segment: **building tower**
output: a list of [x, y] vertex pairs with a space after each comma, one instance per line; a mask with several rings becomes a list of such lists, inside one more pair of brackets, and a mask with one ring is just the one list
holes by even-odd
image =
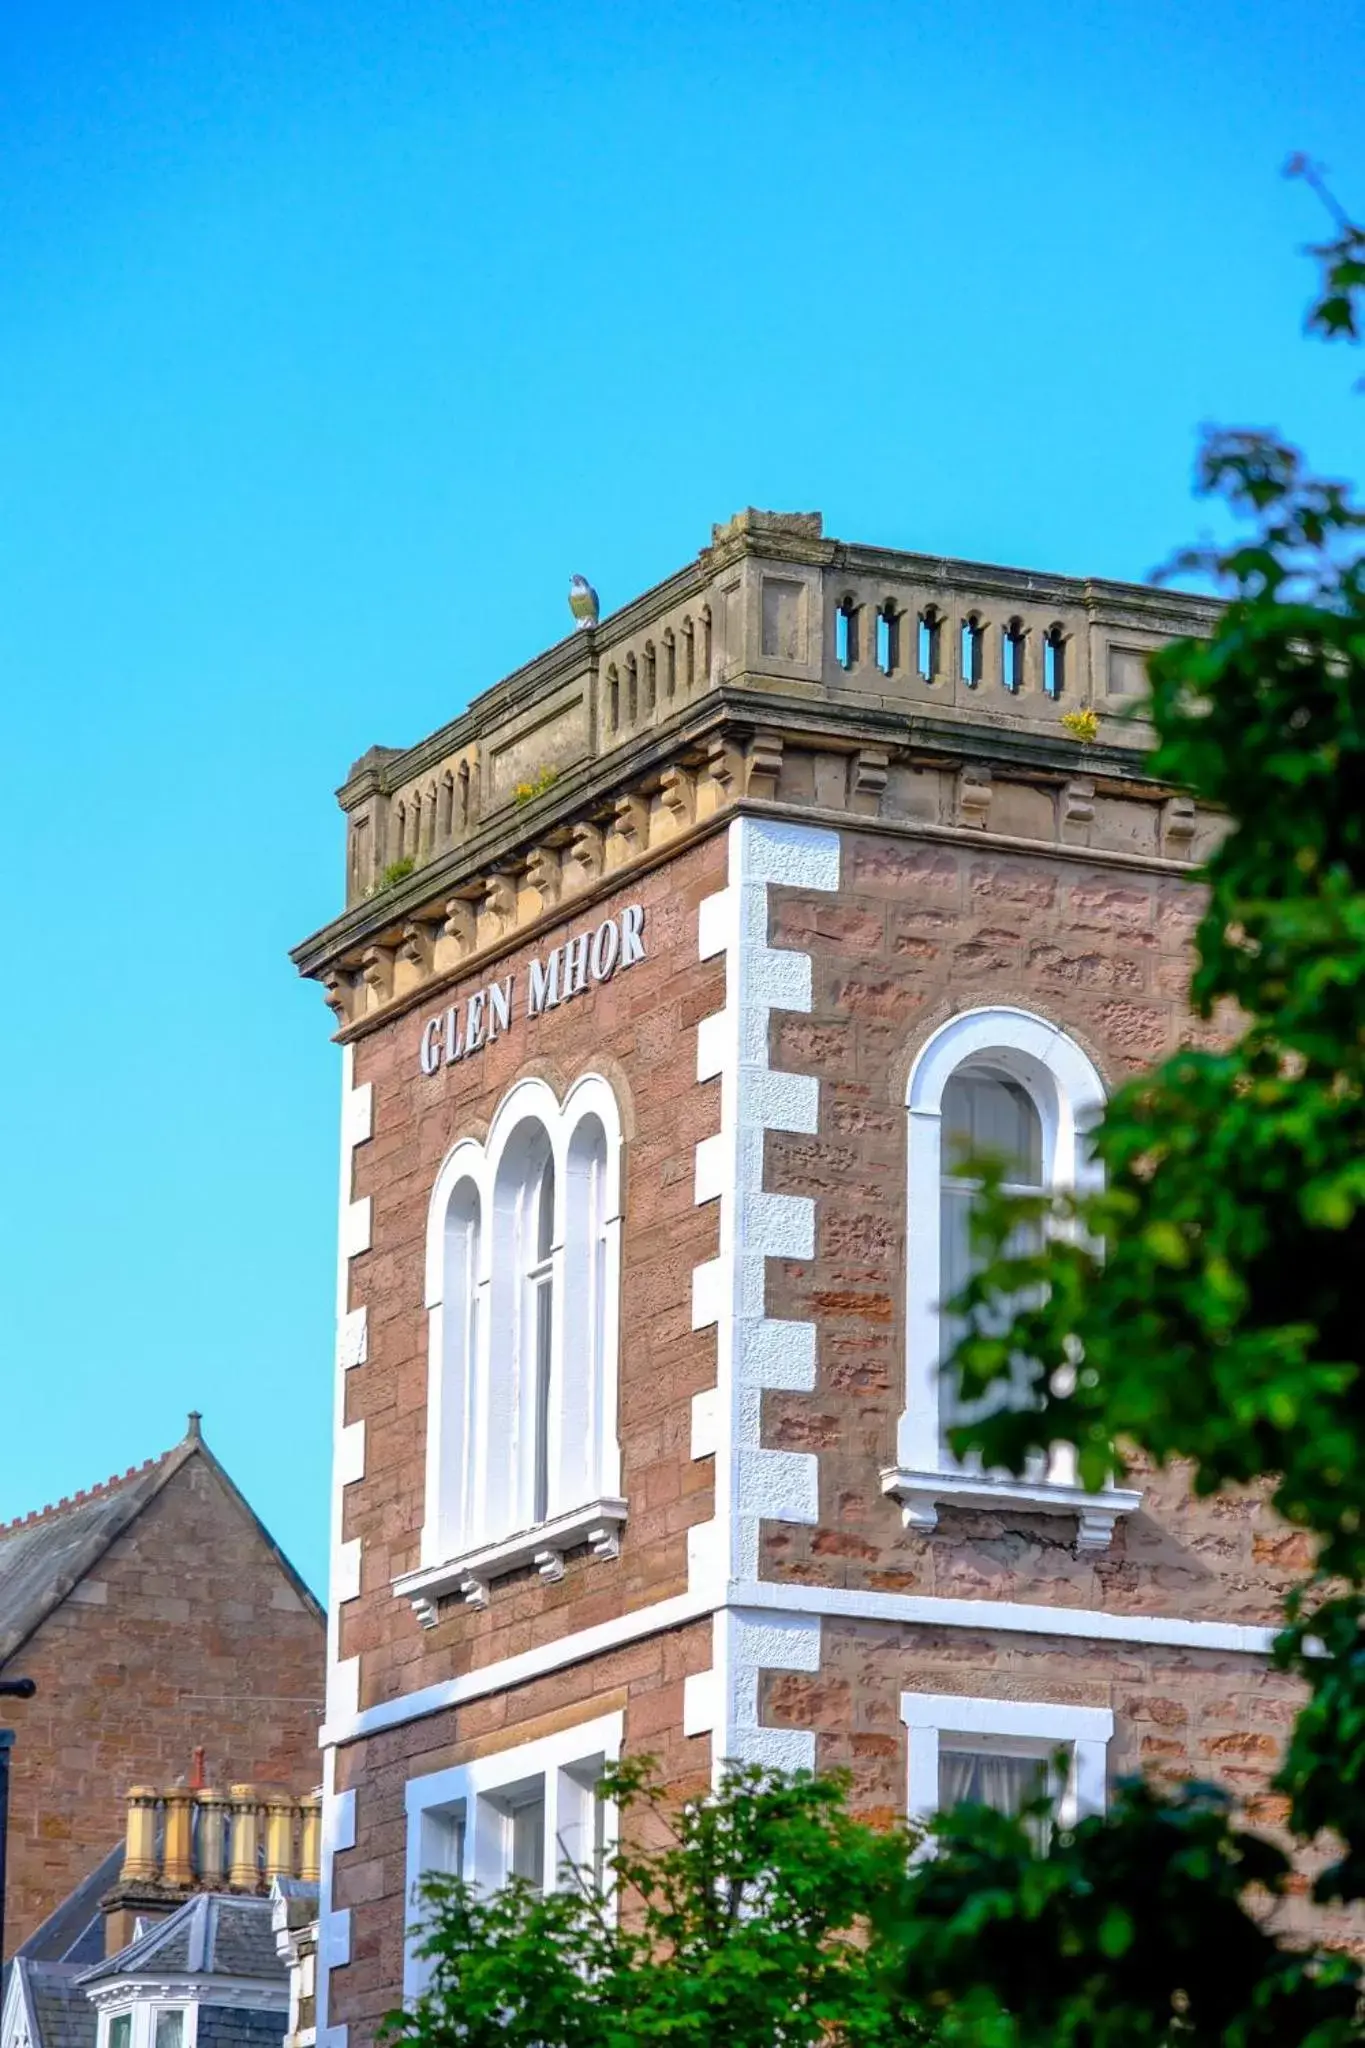
[[1262, 1784], [1280, 1680], [1265, 1658], [1279, 1590], [1302, 1560], [1254, 1501], [1192, 1503], [1169, 1473], [1093, 1496], [1078, 1489], [1065, 1446], [1024, 1482], [962, 1469], [945, 1450], [939, 1300], [965, 1268], [969, 1193], [946, 1172], [964, 1135], [1011, 1153], [1022, 1185], [1063, 1185], [1090, 1172], [1084, 1138], [1110, 1087], [1194, 1032], [1184, 1001], [1197, 900], [1188, 873], [1216, 826], [1148, 772], [1149, 732], [1129, 719], [1149, 649], [1210, 624], [1211, 604], [1168, 592], [951, 562], [825, 539], [819, 517], [742, 512], [685, 569], [480, 695], [457, 720], [405, 751], [372, 749], [340, 791], [346, 819], [347, 908], [293, 956], [327, 991], [343, 1053], [336, 1431], [320, 1964], [324, 2028], [359, 2044], [418, 1976], [405, 1944], [411, 1882], [424, 1867], [553, 1881], [565, 1855], [586, 1862], [612, 1821], [593, 1792], [602, 1758], [647, 1749], [678, 1783], [703, 1784], [724, 1759], [849, 1768], [864, 1812], [925, 1812], [968, 1789], [1005, 1804], [1060, 1745], [1071, 1809], [1100, 1807], [1114, 1773], [1153, 1757]]

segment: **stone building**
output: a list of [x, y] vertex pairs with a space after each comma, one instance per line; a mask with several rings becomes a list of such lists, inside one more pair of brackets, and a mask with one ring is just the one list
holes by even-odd
[[198, 1782], [203, 1751], [197, 1753], [191, 1782], [158, 1793], [140, 1786], [128, 1794], [125, 1842], [16, 1953], [0, 1979], [0, 2048], [312, 2048], [312, 1956], [316, 1923], [320, 1798], [262, 1793], [246, 1783], [219, 1790]]
[[1065, 1449], [1025, 1482], [961, 1469], [945, 1449], [938, 1299], [964, 1268], [966, 1195], [945, 1170], [965, 1133], [1011, 1153], [1022, 1185], [1064, 1184], [1088, 1173], [1084, 1134], [1114, 1084], [1194, 1034], [1185, 1001], [1196, 897], [1188, 875], [1217, 827], [1148, 772], [1149, 733], [1128, 718], [1148, 651], [1176, 633], [1208, 630], [1211, 605], [1166, 591], [985, 567], [827, 540], [818, 517], [744, 512], [679, 573], [491, 688], [449, 725], [406, 750], [372, 749], [345, 783], [347, 906], [294, 955], [335, 1011], [343, 1065], [336, 1422], [319, 1996], [324, 2030], [359, 2044], [417, 1975], [404, 1941], [411, 1881], [425, 1867], [552, 1878], [563, 1853], [586, 1861], [612, 1822], [593, 1792], [602, 1758], [648, 1749], [678, 1783], [703, 1783], [723, 1758], [848, 1768], [863, 1811], [921, 1814], [968, 1788], [1004, 1804], [1059, 1745], [1068, 1756], [1063, 1809], [1098, 1808], [1114, 1775], [1151, 1760], [1223, 1776], [1256, 1803], [1291, 1695], [1265, 1658], [1279, 1590], [1303, 1566], [1302, 1544], [1245, 1497], [1192, 1502], [1177, 1474], [1148, 1474], [1094, 1497], [1079, 1490]]
[[124, 1826], [124, 1795], [132, 1784], [161, 1789], [184, 1780], [193, 1747], [205, 1751], [211, 1776], [305, 1792], [317, 1784], [326, 1627], [321, 1608], [208, 1447], [195, 1415], [181, 1444], [140, 1468], [0, 1528], [0, 1672], [36, 1679], [36, 1698], [5, 1701], [5, 1720], [15, 1728], [8, 1849], [7, 1942], [17, 1950], [105, 1865], [100, 1890], [110, 1883]]

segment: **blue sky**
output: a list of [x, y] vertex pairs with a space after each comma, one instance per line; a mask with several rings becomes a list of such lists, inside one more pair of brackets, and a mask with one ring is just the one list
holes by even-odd
[[1311, 194], [1277, 175], [1291, 149], [1324, 158], [1345, 201], [1365, 209], [1364, 18], [1358, 5], [1110, 4], [779, 4], [437, 5], [428, 0], [13, 0], [0, 14], [0, 635], [10, 860], [0, 1424], [0, 1516], [20, 1513], [168, 1446], [198, 1405], [210, 1440], [304, 1574], [325, 1581], [338, 1062], [319, 992], [295, 981], [285, 950], [340, 905], [341, 831], [331, 792], [368, 744], [410, 742], [565, 630], [568, 572], [588, 572], [609, 607], [678, 566], [742, 503], [820, 511], [838, 536], [1065, 571], [1138, 578], [1207, 520], [1188, 492], [1199, 421], [1277, 424], [1327, 467], [1359, 474], [1361, 412], [1347, 359], [1298, 338], [1311, 273], [1299, 250], [1322, 229]]

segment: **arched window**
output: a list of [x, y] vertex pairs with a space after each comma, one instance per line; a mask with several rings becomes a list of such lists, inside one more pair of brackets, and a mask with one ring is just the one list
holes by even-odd
[[1061, 696], [1065, 688], [1065, 657], [1066, 641], [1063, 629], [1059, 624], [1054, 624], [1047, 632], [1044, 642], [1044, 689], [1046, 694], [1055, 699]]
[[402, 1584], [418, 1606], [457, 1587], [469, 1598], [485, 1598], [492, 1579], [533, 1561], [547, 1576], [559, 1576], [565, 1552], [586, 1543], [599, 1554], [613, 1554], [623, 1515], [617, 1430], [617, 1372], [621, 1132], [615, 1097], [602, 1077], [589, 1075], [572, 1086], [562, 1104], [541, 1080], [519, 1082], [499, 1106], [485, 1143], [463, 1140], [448, 1157], [432, 1195], [427, 1238], [427, 1301], [430, 1323], [426, 1509], [420, 1570]]
[[[906, 1328], [906, 1392], [898, 1430], [898, 1467], [882, 1476], [885, 1489], [900, 1500], [907, 1526], [932, 1529], [942, 1502], [1009, 1503], [1077, 1513], [1082, 1547], [1107, 1545], [1116, 1516], [1133, 1510], [1141, 1496], [1110, 1490], [1092, 1496], [1077, 1488], [1072, 1448], [1054, 1445], [1043, 1469], [1022, 1479], [960, 1467], [946, 1445], [945, 1430], [982, 1410], [967, 1411], [938, 1368], [956, 1333], [942, 1306], [970, 1275], [974, 1256], [968, 1226], [975, 1187], [951, 1171], [968, 1153], [992, 1152], [1006, 1161], [1008, 1184], [1024, 1192], [1095, 1185], [1096, 1175], [1085, 1136], [1102, 1113], [1104, 1090], [1099, 1074], [1080, 1046], [1052, 1022], [1021, 1009], [999, 1006], [963, 1012], [936, 1030], [913, 1062], [908, 1089]], [[1008, 1401], [1012, 1391], [1004, 1387], [989, 1398]], [[1018, 1394], [1023, 1394], [1028, 1369], [1022, 1368]]]
[[490, 1506], [497, 1504], [497, 1521], [517, 1530], [545, 1521], [550, 1509], [550, 1483], [556, 1228], [554, 1159], [549, 1132], [539, 1119], [528, 1118], [517, 1127], [503, 1153], [494, 1184], [491, 1301], [492, 1317], [488, 1385], [490, 1459], [507, 1465], [505, 1498], [496, 1474], [487, 1475]]
[[[1006, 1189], [1014, 1193], [1042, 1192], [1042, 1121], [1035, 1101], [1023, 1084], [983, 1059], [962, 1065], [943, 1090], [940, 1153], [940, 1360], [948, 1355], [961, 1333], [960, 1321], [948, 1314], [945, 1306], [981, 1266], [980, 1254], [972, 1242], [971, 1221], [980, 1182], [965, 1178], [958, 1169], [967, 1161], [988, 1154], [1003, 1165]], [[1011, 1399], [1006, 1388], [967, 1404], [953, 1381], [941, 1374], [938, 1385], [940, 1426], [946, 1450], [947, 1432], [954, 1424], [976, 1419]]]

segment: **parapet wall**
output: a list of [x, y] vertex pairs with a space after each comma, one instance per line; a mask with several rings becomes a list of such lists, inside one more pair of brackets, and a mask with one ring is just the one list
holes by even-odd
[[[338, 794], [347, 819], [346, 912], [295, 951], [302, 970], [323, 979], [342, 1029], [358, 1024], [511, 938], [562, 903], [697, 829], [739, 798], [783, 803], [1188, 859], [1197, 830], [1190, 806], [1157, 790], [1143, 766], [1151, 732], [1137, 716], [1146, 654], [1176, 635], [1208, 632], [1219, 608], [1210, 601], [1152, 588], [1049, 576], [857, 546], [823, 538], [820, 516], [749, 511], [718, 528], [693, 564], [586, 631], [577, 632], [474, 700], [457, 720], [407, 750], [371, 749]], [[1099, 819], [1112, 797], [1146, 813]], [[1083, 735], [1065, 721], [1077, 711], [1093, 714]]]

